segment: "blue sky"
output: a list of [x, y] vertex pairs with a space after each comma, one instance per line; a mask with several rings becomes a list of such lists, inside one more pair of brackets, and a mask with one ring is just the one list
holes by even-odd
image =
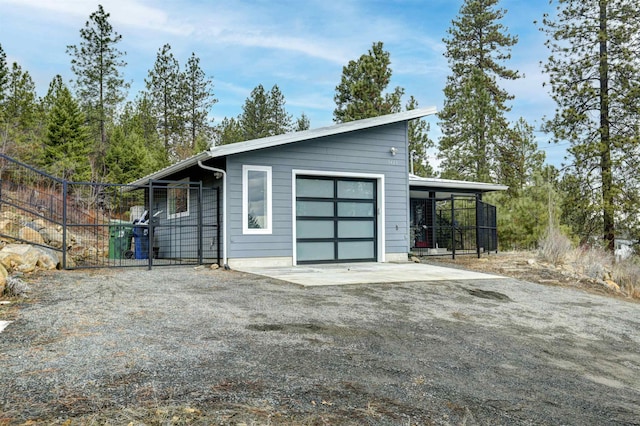
[[[253, 0], [227, 1], [205, 0], [104, 0], [100, 2], [81, 0], [0, 0], [0, 42], [10, 63], [17, 62], [34, 77], [39, 94], [43, 95], [53, 77], [60, 73], [67, 82], [73, 77], [65, 46], [80, 43], [79, 31], [100, 3], [111, 16], [109, 21], [122, 38], [119, 48], [126, 52], [125, 78], [131, 82], [130, 97], [144, 88], [144, 79], [155, 60], [158, 50], [167, 42], [182, 66], [194, 51], [205, 72], [213, 78], [215, 94], [219, 101], [211, 111], [216, 124], [226, 117], [236, 117], [252, 89], [261, 83], [267, 90], [277, 83], [285, 97], [287, 110], [296, 117], [303, 112], [309, 117], [313, 128], [332, 124], [333, 98], [344, 65], [368, 51], [374, 41], [382, 41], [391, 57], [393, 75], [391, 85], [405, 88], [405, 102], [412, 94], [422, 107], [433, 106], [442, 109], [444, 84], [449, 71], [442, 40], [463, 1], [445, 0], [287, 0]], [[515, 98], [509, 118], [515, 120], [521, 116], [538, 128], [543, 116], [553, 114], [554, 104], [542, 84], [545, 80], [539, 63], [549, 56], [544, 44], [544, 36], [533, 23], [552, 8], [548, 0], [502, 0], [500, 6], [508, 11], [503, 22], [509, 33], [519, 37], [508, 66], [525, 74], [523, 79], [502, 84]], [[547, 153], [547, 162], [560, 165], [566, 147], [548, 144], [546, 135], [537, 131], [538, 144]], [[439, 133], [436, 117], [431, 117], [431, 137], [437, 140]]]

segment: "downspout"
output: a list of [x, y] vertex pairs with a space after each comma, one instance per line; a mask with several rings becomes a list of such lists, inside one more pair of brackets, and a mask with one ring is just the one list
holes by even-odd
[[222, 230], [223, 250], [223, 266], [225, 269], [229, 269], [227, 262], [227, 237], [226, 239], [227, 231], [227, 205], [226, 201], [227, 195], [227, 180], [226, 171], [216, 168], [209, 166], [204, 165], [202, 161], [198, 160], [198, 165], [203, 169], [223, 174], [222, 175], [223, 183], [223, 226]]

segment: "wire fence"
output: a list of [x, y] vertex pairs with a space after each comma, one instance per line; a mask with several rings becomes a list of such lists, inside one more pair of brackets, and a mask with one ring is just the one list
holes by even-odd
[[475, 254], [479, 256], [483, 253], [497, 252], [498, 243], [497, 234], [496, 207], [471, 196], [452, 196], [447, 198], [428, 198], [411, 200], [411, 234], [412, 252], [419, 255], [449, 255], [454, 257], [458, 254]]
[[189, 182], [153, 181], [144, 186], [138, 186], [85, 182], [71, 182], [56, 178], [25, 164], [0, 154], [0, 244], [21, 243], [36, 245], [55, 252], [59, 258], [61, 267], [65, 269], [105, 267], [154, 266], [212, 263], [220, 263], [221, 242], [220, 237], [220, 189], [203, 187], [202, 182]]

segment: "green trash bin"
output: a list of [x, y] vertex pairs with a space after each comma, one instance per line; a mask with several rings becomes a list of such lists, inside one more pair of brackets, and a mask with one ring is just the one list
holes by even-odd
[[128, 222], [112, 222], [109, 226], [109, 259], [124, 259], [126, 252], [130, 251], [131, 245], [131, 241], [133, 234], [133, 225]]

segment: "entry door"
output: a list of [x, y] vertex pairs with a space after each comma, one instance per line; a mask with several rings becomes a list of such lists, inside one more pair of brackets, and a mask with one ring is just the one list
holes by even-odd
[[313, 263], [377, 261], [377, 219], [376, 180], [309, 176], [297, 176], [296, 182], [296, 254], [298, 263]]

